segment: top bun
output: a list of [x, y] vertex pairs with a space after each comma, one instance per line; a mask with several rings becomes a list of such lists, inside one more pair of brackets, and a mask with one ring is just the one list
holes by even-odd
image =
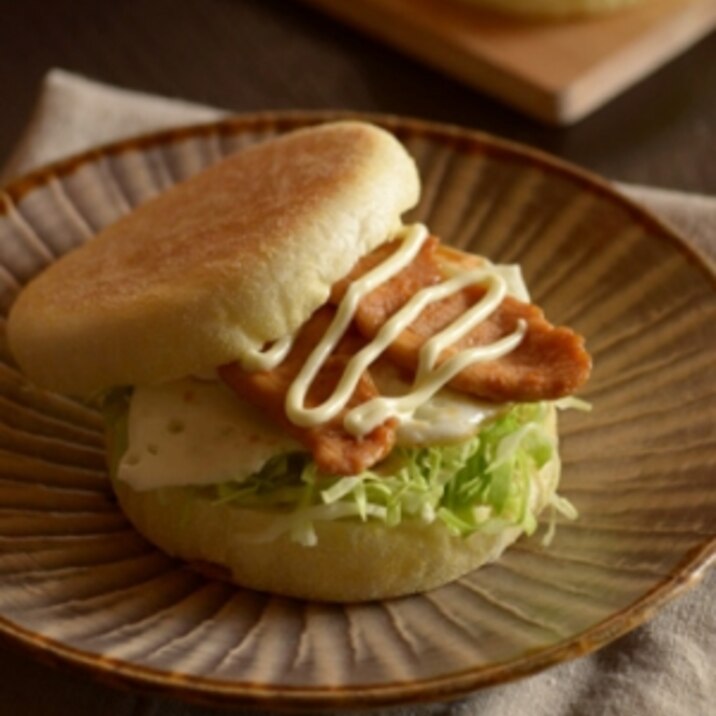
[[147, 202], [56, 263], [27, 286], [13, 306], [8, 323], [10, 346], [23, 371], [40, 387], [84, 397], [117, 385], [138, 385], [173, 379], [232, 361], [247, 350], [293, 332], [328, 298], [331, 285], [348, 273], [359, 258], [390, 238], [400, 224], [400, 215], [417, 202], [420, 179], [413, 161], [395, 137], [374, 126], [358, 122], [338, 122], [298, 131], [242, 151]]

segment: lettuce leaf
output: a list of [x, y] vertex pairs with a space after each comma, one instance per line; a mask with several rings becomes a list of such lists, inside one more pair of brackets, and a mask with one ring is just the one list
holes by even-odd
[[[277, 456], [256, 473], [240, 483], [228, 482], [215, 486], [215, 499], [243, 506], [281, 510], [280, 523], [268, 530], [262, 539], [273, 539], [282, 532], [290, 532], [293, 538], [303, 544], [315, 544], [314, 522], [347, 518], [381, 522], [388, 526], [398, 525], [404, 520], [419, 520], [427, 524], [439, 519], [454, 535], [467, 536], [477, 531], [499, 531], [514, 525], [530, 535], [538, 525], [532, 508], [535, 473], [553, 458], [556, 447], [544, 427], [547, 403], [517, 404], [483, 428], [477, 436], [458, 444], [419, 448], [396, 448], [386, 460], [372, 469], [353, 476], [335, 476], [319, 473], [309, 455], [294, 453]], [[563, 498], [553, 503], [559, 511], [572, 514], [574, 508], [563, 507]]]

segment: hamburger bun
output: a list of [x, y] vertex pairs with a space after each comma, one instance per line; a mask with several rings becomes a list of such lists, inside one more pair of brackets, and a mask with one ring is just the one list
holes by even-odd
[[[282, 595], [320, 601], [354, 602], [388, 598], [426, 591], [454, 580], [495, 559], [523, 533], [519, 526], [508, 527], [497, 533], [476, 532], [468, 537], [454, 536], [439, 519], [427, 524], [419, 520], [403, 521], [397, 528], [375, 521], [363, 522], [356, 518], [314, 523], [318, 540], [315, 546], [305, 547], [297, 543], [285, 532], [272, 539], [262, 539], [282, 514], [218, 503], [215, 495], [194, 488], [176, 487], [140, 492], [115, 479], [114, 486], [121, 507], [138, 531], [168, 554], [199, 565], [211, 574], [222, 574], [238, 585]], [[537, 515], [555, 494], [560, 475], [560, 463], [556, 448], [551, 460], [532, 476], [531, 508]], [[545, 414], [544, 429], [557, 442], [556, 410], [552, 405]]]
[[392, 135], [374, 126], [358, 122], [340, 122], [296, 132], [242, 151], [144, 204], [53, 264], [23, 291], [9, 313], [8, 335], [12, 351], [27, 376], [38, 386], [83, 398], [118, 385], [141, 385], [174, 379], [234, 360], [236, 356], [295, 331], [328, 297], [331, 285], [346, 274], [362, 255], [389, 239], [400, 224], [401, 214], [417, 202], [420, 181], [412, 158]]

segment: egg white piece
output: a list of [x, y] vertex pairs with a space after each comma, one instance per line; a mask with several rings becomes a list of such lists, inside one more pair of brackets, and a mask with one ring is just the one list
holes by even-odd
[[397, 443], [406, 446], [425, 446], [459, 442], [468, 439], [477, 433], [483, 423], [495, 417], [503, 410], [504, 406], [478, 401], [460, 393], [444, 388], [415, 411], [411, 418], [401, 423], [397, 432]]
[[[446, 388], [442, 388], [411, 415], [402, 420], [397, 431], [397, 443], [405, 447], [436, 445], [459, 442], [468, 439], [477, 433], [484, 422], [497, 416], [506, 409], [504, 405], [477, 400], [468, 395]], [[411, 385], [403, 377], [397, 367], [387, 361], [380, 361], [371, 367], [371, 374], [381, 394], [388, 396], [403, 395], [411, 389]]]
[[222, 382], [188, 378], [153, 386], [135, 388], [130, 403], [128, 422], [128, 447], [119, 464], [117, 476], [136, 490], [146, 490], [169, 486], [212, 484], [231, 480], [240, 481], [259, 470], [274, 455], [303, 449], [297, 442], [263, 416], [251, 405], [241, 400]]
[[530, 295], [522, 274], [521, 267], [517, 264], [492, 264], [488, 263], [492, 269], [505, 280], [507, 287], [507, 294], [523, 302], [530, 303]]
[[[228, 481], [241, 481], [262, 468], [269, 459], [279, 454], [306, 450], [302, 446], [267, 419], [254, 407], [237, 396], [222, 383], [191, 377], [154, 386], [135, 388], [131, 400], [128, 419], [128, 447], [119, 464], [117, 476], [138, 491], [174, 486], [215, 484]], [[413, 417], [400, 425], [397, 438], [399, 445], [415, 446], [458, 442], [474, 435], [482, 423], [498, 414], [502, 406], [480, 402], [454, 391], [444, 389], [417, 410]], [[379, 370], [381, 389], [395, 391], [410, 387], [393, 371]]]

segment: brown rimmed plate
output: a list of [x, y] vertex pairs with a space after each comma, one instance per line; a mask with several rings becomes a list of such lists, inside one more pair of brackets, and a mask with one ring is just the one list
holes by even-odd
[[[375, 115], [372, 119], [395, 132], [417, 159], [424, 182], [421, 204], [413, 214], [449, 242], [503, 262], [520, 262], [534, 298], [555, 322], [570, 324], [586, 336], [597, 367], [583, 395], [595, 408], [591, 414], [568, 412], [562, 416], [563, 493], [579, 508], [578, 522], [560, 522], [552, 544], [544, 549], [538, 536], [518, 542], [501, 560], [446, 587], [420, 596], [354, 606], [323, 605], [267, 596], [213, 581], [162, 554], [137, 536], [114, 504], [105, 471], [101, 420], [95, 412], [75, 402], [28, 387], [3, 346], [0, 387], [0, 633], [47, 659], [70, 665], [116, 683], [211, 702], [319, 710], [455, 698], [480, 688], [520, 677], [597, 648], [634, 627], [699, 577], [716, 551], [716, 406], [712, 371], [716, 356], [716, 281], [713, 269], [671, 230], [598, 179], [537, 152], [478, 133], [410, 120]], [[97, 149], [34, 173], [7, 186], [0, 196], [0, 298], [3, 315], [24, 283], [58, 257], [142, 201], [239, 148], [284, 131], [336, 115], [291, 113], [249, 116], [147, 136]]]

